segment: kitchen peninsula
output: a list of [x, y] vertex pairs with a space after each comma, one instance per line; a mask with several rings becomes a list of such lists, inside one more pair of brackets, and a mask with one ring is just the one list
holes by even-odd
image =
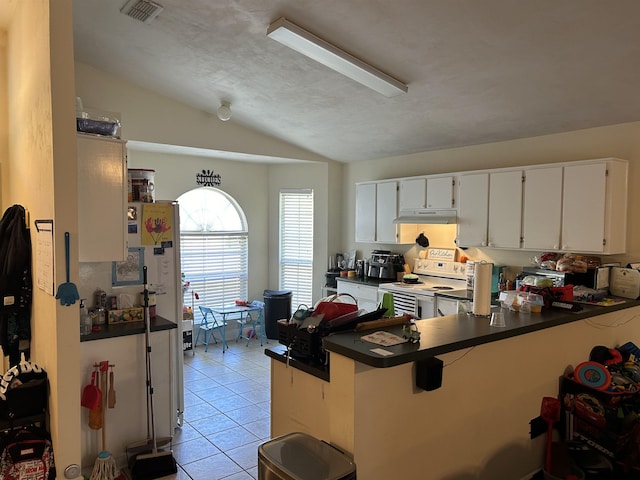
[[[542, 466], [544, 435], [531, 440], [529, 421], [539, 416], [542, 396], [557, 396], [559, 378], [566, 369], [588, 359], [591, 348], [596, 345], [615, 346], [628, 341], [638, 342], [639, 301], [629, 301], [610, 307], [586, 306], [576, 313], [549, 310], [539, 314], [506, 313], [506, 328], [491, 327], [487, 318], [463, 314], [419, 320], [420, 342], [383, 348], [390, 354], [380, 354], [370, 351], [378, 346], [360, 341], [361, 332], [342, 333], [324, 338], [325, 349], [329, 351], [330, 369], [324, 378], [296, 368], [296, 361], [287, 366], [282, 347], [268, 348], [266, 354], [272, 358], [271, 401], [272, 437], [299, 430], [331, 443], [354, 457], [359, 478], [370, 480], [392, 478], [415, 479], [523, 479]], [[428, 392], [416, 386], [416, 361], [437, 357], [444, 362], [441, 387]]]

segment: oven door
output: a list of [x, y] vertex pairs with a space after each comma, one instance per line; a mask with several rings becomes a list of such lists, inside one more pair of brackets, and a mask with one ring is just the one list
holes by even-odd
[[383, 301], [381, 296], [385, 293], [389, 293], [393, 294], [395, 315], [400, 316], [406, 314], [411, 315], [419, 319], [426, 318], [433, 318], [435, 315], [435, 297], [426, 295], [417, 295], [413, 292], [405, 292], [391, 291], [383, 289], [379, 289], [379, 302]]
[[443, 297], [436, 294], [436, 308], [437, 316], [455, 315], [459, 313], [459, 304], [460, 300], [452, 298]]

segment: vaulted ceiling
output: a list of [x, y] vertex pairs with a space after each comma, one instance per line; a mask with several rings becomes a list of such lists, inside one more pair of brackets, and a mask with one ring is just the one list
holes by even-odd
[[[640, 120], [640, 1], [631, 0], [347, 0], [157, 0], [165, 9], [152, 21], [144, 24], [119, 12], [127, 0], [73, 0], [75, 59], [203, 110], [214, 113], [223, 99], [231, 102], [232, 121], [332, 159], [346, 162], [527, 137]], [[406, 93], [389, 99], [265, 36], [270, 23], [282, 16], [409, 85]]]

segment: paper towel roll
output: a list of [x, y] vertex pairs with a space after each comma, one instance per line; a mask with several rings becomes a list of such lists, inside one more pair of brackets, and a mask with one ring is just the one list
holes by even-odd
[[491, 308], [491, 287], [493, 264], [485, 262], [480, 262], [475, 264], [473, 288], [473, 314], [477, 316], [489, 316]]

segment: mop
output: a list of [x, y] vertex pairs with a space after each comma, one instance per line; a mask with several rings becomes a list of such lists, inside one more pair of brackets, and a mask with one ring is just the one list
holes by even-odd
[[107, 360], [100, 362], [100, 382], [101, 396], [100, 400], [101, 404], [102, 422], [102, 450], [99, 454], [95, 462], [90, 478], [90, 480], [115, 480], [120, 474], [117, 467], [116, 461], [109, 451], [106, 450], [106, 410], [107, 404], [106, 400], [107, 392], [107, 372], [109, 365]]
[[147, 282], [147, 267], [143, 266], [144, 292], [144, 305], [146, 365], [146, 380], [148, 401], [147, 405], [148, 409], [148, 414], [147, 419], [150, 423], [151, 439], [151, 452], [136, 454], [131, 470], [133, 480], [150, 480], [177, 473], [177, 463], [171, 451], [158, 451], [158, 442], [156, 437], [153, 398], [153, 391], [151, 369], [150, 323], [148, 302], [149, 292]]

